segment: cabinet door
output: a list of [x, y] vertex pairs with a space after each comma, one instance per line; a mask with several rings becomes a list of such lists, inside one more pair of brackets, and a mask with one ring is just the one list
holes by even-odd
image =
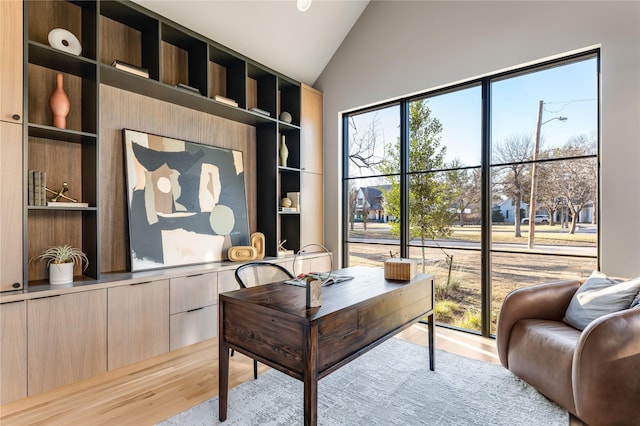
[[218, 305], [216, 304], [180, 313], [171, 316], [170, 323], [170, 350], [174, 350], [189, 345], [217, 336]]
[[22, 125], [13, 124], [0, 121], [0, 192], [2, 196], [3, 205], [0, 211], [0, 264], [0, 291], [13, 290], [22, 288], [22, 182], [20, 178], [22, 174]]
[[170, 280], [170, 313], [173, 314], [195, 309], [210, 305], [217, 304], [218, 285], [217, 278], [217, 273], [202, 274], [184, 277], [174, 278]]
[[110, 370], [165, 353], [169, 351], [169, 280], [163, 280], [111, 288], [108, 289], [108, 369]]
[[304, 247], [309, 244], [323, 244], [323, 207], [324, 203], [323, 198], [323, 175], [315, 173], [301, 172], [301, 191], [300, 195], [301, 199], [300, 205], [301, 223], [306, 224], [300, 228], [300, 247]]
[[42, 298], [27, 301], [28, 335], [28, 384], [29, 396], [63, 385], [105, 372], [107, 364], [106, 355], [106, 325], [107, 305], [106, 290], [102, 289]]
[[301, 85], [301, 116], [300, 145], [301, 169], [308, 172], [319, 173], [323, 173], [323, 133], [322, 129], [323, 123], [323, 97], [322, 93], [306, 85]]
[[22, 39], [23, 19], [23, 1], [0, 1], [0, 46], [2, 46], [2, 61], [0, 61], [0, 121], [7, 121], [15, 123], [22, 123], [22, 97], [23, 43]]
[[0, 382], [0, 405], [27, 397], [27, 330], [26, 301], [0, 304], [0, 371], [2, 375]]

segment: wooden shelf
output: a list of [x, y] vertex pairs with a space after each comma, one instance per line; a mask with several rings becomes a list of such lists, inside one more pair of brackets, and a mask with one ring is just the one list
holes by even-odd
[[51, 126], [35, 124], [28, 124], [28, 135], [34, 137], [83, 144], [93, 143], [95, 144], [97, 140], [97, 136], [95, 133], [91, 133], [66, 129], [62, 129]]
[[96, 61], [84, 57], [71, 54], [34, 41], [28, 41], [28, 53], [29, 63], [35, 64], [65, 73], [74, 75], [85, 78], [96, 79]]

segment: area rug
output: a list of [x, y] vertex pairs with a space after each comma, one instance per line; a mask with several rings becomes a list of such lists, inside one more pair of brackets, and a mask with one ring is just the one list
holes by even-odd
[[[567, 413], [503, 367], [436, 350], [436, 371], [430, 371], [428, 365], [428, 348], [393, 338], [319, 381], [318, 394], [318, 424], [327, 426], [346, 425], [518, 425], [536, 426], [568, 425], [569, 418]], [[229, 392], [228, 418], [224, 425], [303, 425], [303, 383], [275, 370], [269, 370], [254, 380], [241, 384]], [[189, 426], [218, 424], [218, 401], [216, 397], [159, 423], [160, 426]]]

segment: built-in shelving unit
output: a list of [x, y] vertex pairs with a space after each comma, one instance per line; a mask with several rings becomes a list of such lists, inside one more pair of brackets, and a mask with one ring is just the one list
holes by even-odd
[[[297, 251], [300, 247], [300, 212], [279, 212], [279, 201], [287, 192], [300, 191], [300, 157], [301, 87], [299, 83], [229, 49], [133, 3], [125, 1], [30, 1], [24, 3], [25, 71], [24, 181], [28, 181], [28, 170], [45, 171], [48, 187], [56, 191], [64, 181], [69, 183], [69, 196], [88, 203], [89, 207], [52, 207], [27, 205], [25, 209], [25, 259], [30, 259], [51, 245], [68, 244], [81, 248], [89, 256], [89, 268], [75, 271], [78, 280], [101, 280], [100, 274], [111, 272], [109, 265], [100, 265], [100, 215], [105, 207], [100, 205], [100, 192], [109, 188], [99, 188], [99, 125], [100, 85], [104, 84], [255, 127], [258, 176], [258, 207], [257, 230], [266, 234], [266, 255], [277, 256], [278, 241], [287, 240], [286, 248]], [[63, 75], [64, 89], [72, 103], [65, 130], [53, 127], [48, 102], [58, 73]], [[82, 45], [81, 55], [75, 55], [49, 46], [47, 36], [53, 28], [64, 28], [76, 36]], [[25, 282], [38, 283], [47, 277], [45, 264], [25, 262]], [[127, 72], [112, 65], [117, 60], [147, 71], [148, 77]], [[289, 152], [287, 166], [278, 165], [279, 144], [284, 135]], [[284, 110], [292, 116], [291, 123], [278, 119]], [[126, 228], [114, 231], [126, 233]]]

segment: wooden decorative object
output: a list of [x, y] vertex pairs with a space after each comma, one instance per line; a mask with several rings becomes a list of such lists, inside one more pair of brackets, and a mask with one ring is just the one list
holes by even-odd
[[388, 280], [409, 281], [417, 274], [417, 261], [414, 259], [392, 258], [384, 261], [384, 278]]
[[256, 249], [256, 255], [255, 259], [263, 259], [265, 256], [265, 235], [260, 232], [253, 232], [250, 237], [251, 241], [251, 246]]
[[256, 259], [257, 253], [256, 248], [251, 246], [233, 246], [228, 251], [228, 259], [231, 261], [248, 261]]

